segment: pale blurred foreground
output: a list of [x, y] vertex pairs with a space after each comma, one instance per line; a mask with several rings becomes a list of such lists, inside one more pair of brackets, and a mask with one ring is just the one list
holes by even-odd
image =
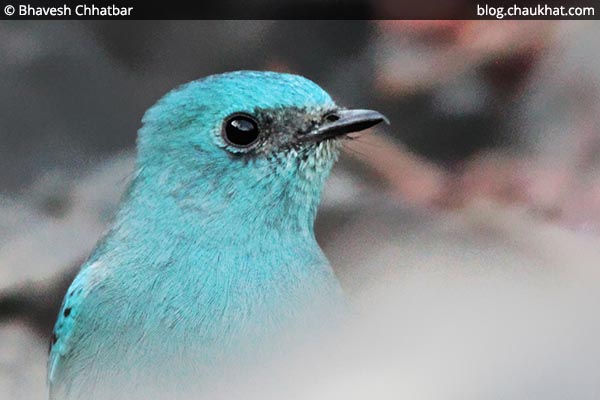
[[[389, 212], [357, 211], [356, 219], [341, 231], [337, 248], [346, 250], [332, 256], [355, 296], [356, 318], [340, 332], [333, 332], [322, 342], [299, 349], [292, 359], [287, 358], [262, 371], [252, 373], [245, 385], [236, 386], [219, 398], [355, 399], [596, 399], [600, 390], [600, 314], [596, 311], [600, 300], [600, 253], [596, 242], [539, 222], [517, 210], [499, 210], [489, 203], [470, 206], [460, 214], [427, 221], [417, 218], [409, 226], [395, 227]], [[374, 246], [366, 251], [364, 243]]]

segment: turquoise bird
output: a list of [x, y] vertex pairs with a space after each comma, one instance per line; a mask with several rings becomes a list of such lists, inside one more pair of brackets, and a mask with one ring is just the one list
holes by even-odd
[[138, 137], [136, 172], [111, 228], [81, 269], [68, 290], [54, 329], [49, 360], [50, 399], [55, 400], [88, 399], [160, 399], [201, 388], [228, 365], [250, 363], [255, 355], [279, 351], [288, 336], [296, 330], [334, 315], [343, 302], [341, 288], [315, 238], [313, 227], [322, 188], [346, 134], [366, 129], [386, 119], [376, 111], [340, 109], [323, 89], [303, 77], [280, 73], [240, 71], [207, 77], [176, 88], [146, 112]]

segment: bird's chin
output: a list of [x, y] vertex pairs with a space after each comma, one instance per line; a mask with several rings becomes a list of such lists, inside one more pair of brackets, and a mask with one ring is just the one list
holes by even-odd
[[301, 143], [311, 145], [309, 144], [317, 145], [322, 143], [331, 142], [339, 142], [349, 137], [347, 134], [324, 133], [319, 135], [313, 135], [302, 138]]
[[344, 136], [338, 136], [334, 137], [326, 138], [320, 141], [313, 143], [313, 147], [311, 150], [313, 154], [312, 158], [326, 162], [332, 162], [336, 161], [342, 147], [343, 143]]

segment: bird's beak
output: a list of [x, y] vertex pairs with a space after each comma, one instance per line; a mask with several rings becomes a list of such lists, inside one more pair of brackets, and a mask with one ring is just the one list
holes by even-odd
[[304, 136], [304, 140], [317, 141], [337, 137], [350, 133], [364, 130], [382, 122], [389, 124], [389, 120], [379, 112], [371, 110], [338, 110], [327, 115], [326, 121], [315, 129]]

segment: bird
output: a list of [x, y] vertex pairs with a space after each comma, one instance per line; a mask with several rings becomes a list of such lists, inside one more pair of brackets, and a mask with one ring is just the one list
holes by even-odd
[[323, 88], [302, 76], [264, 71], [236, 71], [210, 76], [185, 84], [169, 92], [145, 113], [138, 133], [135, 172], [110, 228], [83, 264], [66, 293], [52, 335], [48, 365], [50, 400], [168, 398], [191, 387], [203, 389], [209, 379], [233, 364], [251, 366], [255, 356], [285, 348], [285, 339], [301, 328], [337, 315], [344, 306], [344, 293], [328, 261], [315, 239], [314, 222], [324, 183], [348, 135], [388, 121], [379, 111], [340, 108]]

